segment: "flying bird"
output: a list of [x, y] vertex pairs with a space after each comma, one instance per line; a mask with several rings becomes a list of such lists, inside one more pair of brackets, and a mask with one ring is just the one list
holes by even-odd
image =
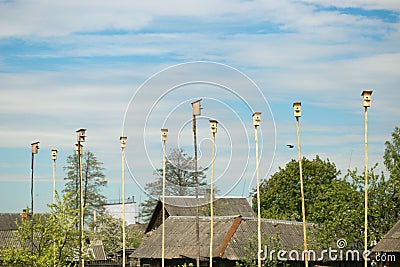
[[291, 149], [294, 148], [294, 145], [290, 144], [287, 144], [286, 146]]

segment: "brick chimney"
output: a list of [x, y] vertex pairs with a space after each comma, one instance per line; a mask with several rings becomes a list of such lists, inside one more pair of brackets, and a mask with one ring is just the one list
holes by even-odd
[[28, 216], [27, 211], [26, 209], [23, 209], [22, 214], [22, 219], [25, 220], [26, 220]]

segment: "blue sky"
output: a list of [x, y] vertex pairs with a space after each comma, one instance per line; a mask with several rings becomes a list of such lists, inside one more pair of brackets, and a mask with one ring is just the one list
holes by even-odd
[[[154, 179], [153, 168], [160, 167], [161, 159], [159, 128], [168, 127], [170, 132], [169, 148], [181, 146], [191, 155], [191, 100], [203, 97], [203, 116], [199, 120], [200, 143], [203, 167], [209, 164], [210, 146], [208, 118], [216, 118], [221, 124], [217, 137], [216, 174], [222, 194], [247, 196], [253, 185], [254, 149], [250, 110], [263, 111], [261, 160], [262, 178], [266, 177], [297, 155], [285, 145], [297, 142], [292, 103], [301, 100], [303, 112], [301, 123], [302, 153], [309, 158], [319, 155], [332, 161], [343, 171], [350, 167], [362, 170], [364, 159], [364, 131], [361, 92], [366, 89], [374, 89], [369, 116], [370, 165], [379, 163], [378, 170], [385, 171], [382, 162], [384, 146], [395, 126], [399, 126], [398, 111], [400, 79], [400, 3], [396, 0], [328, 1], [324, 0], [288, 1], [183, 1], [143, 2], [118, 0], [113, 2], [93, 1], [4, 1], [0, 2], [0, 160], [0, 212], [19, 212], [30, 204], [30, 142], [41, 141], [41, 148], [35, 159], [35, 210], [44, 211], [52, 198], [52, 172], [51, 149], [58, 148], [57, 173], [58, 190], [62, 190], [66, 157], [74, 151], [75, 129], [88, 128], [85, 149], [91, 149], [103, 164], [110, 185], [103, 191], [110, 200], [120, 197], [120, 156], [119, 137], [123, 131], [128, 136], [127, 159], [130, 171], [127, 179], [126, 194], [140, 201], [147, 197], [140, 187]], [[227, 86], [231, 91], [210, 85], [188, 85], [162, 96], [167, 90], [180, 83], [201, 80]], [[127, 119], [123, 130], [124, 115]]]

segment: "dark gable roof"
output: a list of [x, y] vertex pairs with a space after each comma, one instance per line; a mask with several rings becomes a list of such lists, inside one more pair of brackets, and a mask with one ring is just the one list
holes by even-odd
[[[215, 216], [236, 216], [240, 215], [244, 217], [253, 217], [255, 216], [254, 212], [245, 197], [221, 197], [215, 199], [214, 204], [214, 212]], [[196, 216], [196, 197], [165, 197], [166, 206], [165, 206], [167, 211], [170, 216]], [[203, 197], [198, 199], [202, 206], [199, 208], [200, 216], [207, 216], [209, 212], [208, 199]]]
[[19, 246], [22, 245], [15, 241], [16, 237], [16, 230], [18, 230], [18, 225], [20, 225], [21, 224], [22, 216], [21, 214], [13, 213], [2, 213], [4, 214], [0, 214], [0, 248], [5, 247], [15, 246]]
[[[197, 248], [195, 236], [196, 228], [195, 217], [169, 217], [165, 223], [165, 248], [166, 246], [165, 255], [166, 259], [180, 258], [181, 257], [196, 258], [197, 252]], [[132, 255], [136, 258], [161, 258], [161, 238], [162, 232], [160, 227], [138, 247]], [[220, 218], [214, 220], [214, 245], [214, 251], [217, 251], [217, 244], [220, 243], [223, 238], [232, 225], [232, 218]], [[199, 221], [200, 239], [201, 248], [200, 246], [200, 253], [202, 257], [207, 257], [209, 253], [209, 218], [200, 217]]]
[[31, 247], [31, 243], [29, 238], [29, 240], [20, 241], [17, 234], [17, 230], [0, 230], [0, 249], [4, 248], [15, 247], [21, 247], [26, 249]]
[[139, 234], [143, 234], [145, 231], [147, 227], [147, 224], [141, 224], [137, 223], [135, 224], [131, 224], [126, 226], [126, 229], [129, 231], [134, 232]]
[[88, 250], [88, 254], [90, 254], [94, 259], [95, 260], [106, 260], [107, 258], [105, 253], [104, 248], [102, 241], [100, 237], [92, 236], [90, 237], [89, 238], [90, 244], [89, 248], [85, 248]]
[[[303, 246], [303, 227], [301, 222], [287, 221], [282, 221], [262, 219], [261, 224], [262, 239], [267, 238], [267, 240], [271, 238], [279, 238], [279, 249], [282, 249], [286, 251], [295, 250], [302, 250]], [[235, 233], [232, 237], [225, 251], [224, 257], [231, 260], [239, 260], [246, 256], [244, 252], [244, 248], [249, 246], [250, 240], [256, 240], [257, 236], [257, 219], [245, 219], [241, 221], [240, 225]]]
[[[22, 221], [22, 214], [14, 213], [2, 213], [4, 214], [0, 214], [0, 248], [4, 247], [8, 247], [12, 246], [17, 247], [26, 247], [30, 246], [29, 240], [23, 243], [20, 243], [17, 239], [17, 234], [18, 226], [21, 225]], [[40, 216], [44, 216], [41, 213]]]
[[18, 228], [17, 223], [16, 225], [17, 220], [19, 225], [20, 224], [21, 218], [21, 214], [11, 213], [7, 213], [3, 214], [0, 214], [0, 231], [7, 230], [17, 230]]
[[372, 250], [374, 252], [392, 252], [396, 253], [400, 252], [400, 219], [384, 236]]
[[[28, 240], [26, 244], [22, 244], [17, 241], [17, 231], [18, 229], [17, 222], [19, 226], [21, 224], [22, 216], [21, 214], [12, 214], [6, 213], [8, 214], [0, 214], [0, 248], [5, 247], [15, 246], [16, 247], [21, 246], [28, 247], [30, 244]], [[90, 241], [92, 245], [90, 253], [93, 252], [93, 255], [96, 260], [105, 260], [106, 257], [101, 239], [93, 237], [89, 237]], [[40, 214], [41, 217], [46, 217], [46, 214]]]
[[[215, 199], [214, 204], [214, 216], [234, 216], [251, 217], [255, 217], [255, 214], [250, 205], [245, 197], [220, 197]], [[196, 216], [196, 207], [197, 203], [195, 197], [181, 196], [175, 197], [169, 196], [165, 196], [165, 207], [167, 216]], [[161, 214], [162, 202], [159, 200], [151, 217], [146, 230], [146, 233], [157, 228], [161, 223]], [[209, 202], [207, 198], [200, 196], [198, 200], [201, 205], [199, 208], [199, 216], [209, 216]]]
[[[230, 260], [239, 260], [245, 256], [244, 249], [249, 246], [249, 242], [257, 237], [257, 220], [254, 218], [244, 218], [240, 217], [218, 217], [214, 218], [214, 231], [213, 256]], [[165, 222], [165, 259], [171, 259], [184, 257], [195, 258], [197, 254], [197, 249], [195, 237], [196, 229], [195, 217], [175, 217], [171, 216]], [[278, 233], [280, 241], [280, 245], [282, 249], [294, 249], [301, 248], [303, 240], [302, 224], [298, 222], [267, 220], [263, 219], [261, 225], [262, 233], [269, 237], [276, 237]], [[134, 258], [161, 258], [161, 241], [162, 229], [160, 227], [147, 238], [131, 256]], [[199, 217], [200, 237], [200, 254], [202, 258], [209, 258], [210, 217]]]
[[16, 241], [16, 231], [14, 230], [0, 230], [0, 249], [9, 247], [13, 246], [15, 247], [20, 246], [20, 243]]

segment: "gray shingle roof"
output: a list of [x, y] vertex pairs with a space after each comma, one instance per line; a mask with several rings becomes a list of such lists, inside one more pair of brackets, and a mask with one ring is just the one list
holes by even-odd
[[372, 250], [372, 251], [377, 252], [400, 252], [400, 219], [384, 236]]
[[[301, 250], [303, 246], [303, 232], [302, 223], [299, 222], [270, 220], [262, 219], [261, 224], [262, 239], [266, 238], [268, 239], [272, 237], [279, 238], [280, 249], [288, 251], [293, 249], [297, 250]], [[239, 260], [244, 257], [245, 257], [244, 248], [249, 245], [250, 240], [257, 238], [257, 219], [244, 219], [232, 237], [225, 251], [224, 257], [231, 260]]]
[[16, 223], [20, 224], [21, 222], [21, 214], [11, 213], [3, 213], [5, 214], [0, 214], [0, 247], [20, 246], [20, 244], [15, 241], [16, 235], [16, 231], [18, 227]]
[[[220, 198], [216, 198], [214, 202], [214, 212], [215, 216], [236, 216], [240, 215], [244, 217], [253, 217], [255, 216], [254, 212], [245, 197], [222, 197]], [[166, 204], [165, 206], [167, 211], [170, 216], [196, 216], [196, 198], [192, 197], [165, 197]], [[201, 203], [200, 212], [200, 216], [208, 216], [208, 207], [209, 201], [205, 198], [199, 198], [199, 202]]]
[[[30, 244], [29, 241], [26, 241], [26, 244], [22, 244], [18, 241], [17, 237], [17, 233], [18, 227], [16, 223], [17, 221], [20, 226], [22, 218], [20, 214], [0, 214], [0, 248], [5, 247], [11, 247], [9, 246], [19, 247], [23, 246], [28, 248]], [[92, 244], [91, 250], [96, 260], [105, 260], [106, 257], [101, 239], [93, 237], [89, 237], [90, 241]], [[47, 215], [42, 215], [45, 216]]]
[[19, 242], [16, 242], [16, 231], [14, 230], [0, 230], [0, 249], [4, 247], [16, 247], [20, 245]]
[[[165, 248], [165, 258], [170, 259], [184, 257], [195, 258], [197, 254], [196, 237], [196, 228], [195, 217], [169, 217], [165, 222]], [[133, 254], [133, 257], [150, 258], [161, 258], [161, 240], [162, 230], [160, 226], [158, 229], [153, 232], [151, 236], [146, 239]], [[231, 218], [216, 218], [214, 221], [214, 246], [213, 250], [215, 254], [219, 246], [218, 245], [231, 227], [233, 219]], [[209, 230], [210, 224], [210, 218], [199, 217], [200, 243], [201, 257], [208, 257], [209, 253], [209, 240], [210, 234]]]
[[[215, 199], [214, 204], [214, 216], [233, 216], [254, 217], [256, 216], [250, 205], [245, 197], [220, 197]], [[195, 197], [179, 196], [180, 197], [165, 196], [165, 207], [167, 216], [196, 216], [196, 206], [198, 205]], [[158, 201], [154, 211], [147, 227], [146, 232], [156, 229], [161, 224], [161, 210], [162, 202]], [[209, 216], [209, 202], [207, 198], [199, 197], [199, 216]]]
[[18, 220], [19, 224], [21, 220], [21, 216], [20, 214], [12, 213], [3, 213], [5, 214], [0, 214], [0, 231], [5, 230], [17, 230], [18, 228], [16, 224], [17, 220]]
[[[218, 216], [230, 216], [239, 215], [247, 217], [254, 217], [254, 212], [245, 197], [220, 197], [215, 199], [214, 204], [214, 213]], [[165, 207], [167, 211], [170, 216], [196, 216], [196, 211], [197, 201], [195, 197], [177, 197], [165, 196]], [[198, 200], [200, 205], [200, 216], [204, 216], [208, 215], [208, 209], [209, 199], [200, 196]], [[158, 202], [161, 204], [161, 201]]]
[[102, 241], [99, 237], [91, 236], [90, 238], [89, 236], [90, 244], [90, 248], [88, 248], [89, 251], [87, 252], [93, 252], [92, 256], [93, 256], [95, 260], [106, 260], [106, 258], [107, 258], [105, 253], [104, 248]]
[[[245, 256], [244, 249], [249, 246], [249, 242], [257, 237], [257, 220], [254, 218], [230, 217], [216, 217], [214, 220], [214, 232], [213, 257], [218, 257], [230, 260], [239, 260]], [[165, 259], [171, 259], [184, 257], [193, 258], [197, 256], [195, 217], [175, 217], [171, 216], [165, 222]], [[270, 238], [279, 234], [280, 242], [281, 249], [296, 249], [301, 248], [303, 239], [302, 224], [297, 222], [266, 220], [262, 220], [261, 229], [263, 234]], [[134, 258], [161, 258], [161, 240], [162, 230], [160, 226], [143, 242], [131, 256]], [[202, 258], [209, 258], [210, 225], [210, 217], [200, 217], [199, 221], [200, 231], [200, 254]]]

